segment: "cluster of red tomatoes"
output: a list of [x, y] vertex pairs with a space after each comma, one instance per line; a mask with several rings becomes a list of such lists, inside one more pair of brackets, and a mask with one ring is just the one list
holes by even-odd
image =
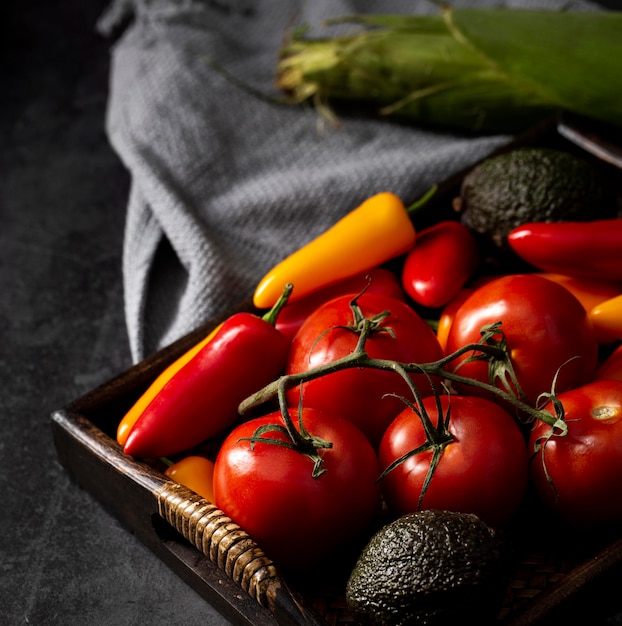
[[[421, 232], [399, 275], [380, 267], [284, 307], [276, 327], [292, 339], [283, 379], [268, 413], [241, 423], [227, 436], [216, 459], [213, 480], [215, 504], [241, 526], [280, 564], [296, 566], [328, 556], [365, 531], [383, 502], [395, 516], [427, 507], [475, 513], [491, 525], [502, 526], [514, 518], [532, 488], [553, 511], [569, 524], [598, 524], [622, 522], [622, 354], [613, 342], [605, 351], [590, 323], [581, 294], [553, 276], [528, 273], [490, 277], [469, 283], [479, 265], [478, 251], [467, 230], [454, 222]], [[509, 361], [491, 360], [473, 344], [504, 351]], [[365, 357], [333, 371], [330, 367], [359, 352]], [[428, 313], [436, 315], [437, 327], [425, 319]], [[361, 328], [368, 332], [361, 346]]]

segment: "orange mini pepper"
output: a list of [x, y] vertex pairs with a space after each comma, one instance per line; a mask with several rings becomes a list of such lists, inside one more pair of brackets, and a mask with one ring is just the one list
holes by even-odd
[[210, 502], [214, 503], [213, 486], [214, 463], [205, 457], [197, 455], [190, 455], [170, 465], [164, 473], [168, 477], [187, 487]]
[[622, 293], [597, 305], [588, 313], [594, 327], [599, 331], [608, 333], [617, 339], [622, 341]]
[[[581, 303], [589, 314], [594, 307], [622, 293], [620, 284], [573, 276], [551, 273], [539, 273], [539, 275], [563, 286], [575, 296]], [[615, 335], [597, 325], [593, 324], [595, 329], [597, 339], [600, 344], [608, 344], [614, 342], [616, 339]]]
[[435, 192], [435, 187], [407, 210], [399, 197], [389, 192], [383, 192], [372, 196], [316, 238], [286, 258], [270, 270], [258, 284], [254, 293], [253, 302], [257, 308], [262, 309], [273, 306], [287, 283], [292, 283], [295, 287], [289, 302], [296, 300], [330, 284], [366, 271], [409, 251], [413, 247], [416, 237], [416, 232], [410, 217], [410, 211], [420, 206]]

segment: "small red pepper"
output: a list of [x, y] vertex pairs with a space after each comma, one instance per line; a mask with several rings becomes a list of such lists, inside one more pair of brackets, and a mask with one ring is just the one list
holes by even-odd
[[396, 275], [390, 270], [383, 268], [375, 268], [315, 291], [300, 299], [287, 304], [279, 314], [276, 324], [276, 328], [291, 339], [309, 315], [322, 304], [338, 296], [349, 294], [357, 294], [367, 288], [367, 293], [378, 293], [390, 296], [401, 300], [405, 299], [404, 292]]
[[609, 219], [587, 222], [536, 222], [522, 225], [512, 230], [508, 236], [508, 241], [513, 250], [526, 262], [544, 271], [605, 281], [622, 281], [622, 219]]
[[238, 416], [238, 406], [240, 402], [275, 379], [283, 369], [289, 347], [289, 340], [275, 328], [274, 324], [291, 291], [289, 284], [274, 307], [262, 317], [246, 312], [234, 314], [225, 321], [211, 339], [163, 384], [147, 404], [129, 432], [123, 449], [126, 454], [138, 457], [165, 457], [191, 448], [212, 437], [234, 423]]
[[413, 248], [406, 256], [402, 273], [402, 284], [407, 294], [418, 304], [432, 308], [443, 307], [453, 299], [472, 276], [480, 263], [480, 253], [475, 239], [470, 230], [458, 221], [444, 220], [419, 232], [418, 236]]

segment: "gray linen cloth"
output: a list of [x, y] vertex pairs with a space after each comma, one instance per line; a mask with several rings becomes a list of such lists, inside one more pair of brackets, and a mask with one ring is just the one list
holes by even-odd
[[[116, 0], [100, 20], [99, 29], [106, 34], [126, 25], [113, 47], [107, 129], [111, 143], [130, 172], [131, 182], [124, 242], [123, 271], [126, 323], [133, 360], [138, 361], [252, 294], [257, 282], [271, 266], [322, 232], [373, 193], [387, 190], [412, 200], [454, 172], [478, 160], [511, 138], [503, 136], [473, 137], [421, 128], [409, 128], [381, 120], [343, 119], [340, 128], [323, 127], [313, 107], [289, 107], [256, 97], [209, 63], [212, 58], [243, 83], [265, 94], [276, 95], [274, 80], [279, 48], [291, 26], [298, 24], [320, 25], [324, 18], [359, 13], [436, 13], [437, 7], [427, 0], [264, 0], [258, 1]], [[560, 0], [495, 2], [453, 2], [454, 6], [506, 5], [551, 8], [592, 8], [587, 2]]]

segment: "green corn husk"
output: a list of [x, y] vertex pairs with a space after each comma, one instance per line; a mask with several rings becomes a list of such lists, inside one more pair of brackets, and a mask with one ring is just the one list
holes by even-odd
[[305, 38], [304, 33], [296, 36], [284, 47], [277, 68], [277, 85], [296, 102], [312, 99], [324, 108], [332, 103], [356, 103], [372, 106], [375, 113], [410, 122], [448, 127], [477, 132], [515, 132], [554, 112], [565, 110], [622, 127], [622, 12], [558, 12], [542, 10], [498, 9], [444, 9], [437, 15], [393, 15], [345, 17], [329, 23], [356, 23], [366, 27], [361, 32], [329, 38]]

